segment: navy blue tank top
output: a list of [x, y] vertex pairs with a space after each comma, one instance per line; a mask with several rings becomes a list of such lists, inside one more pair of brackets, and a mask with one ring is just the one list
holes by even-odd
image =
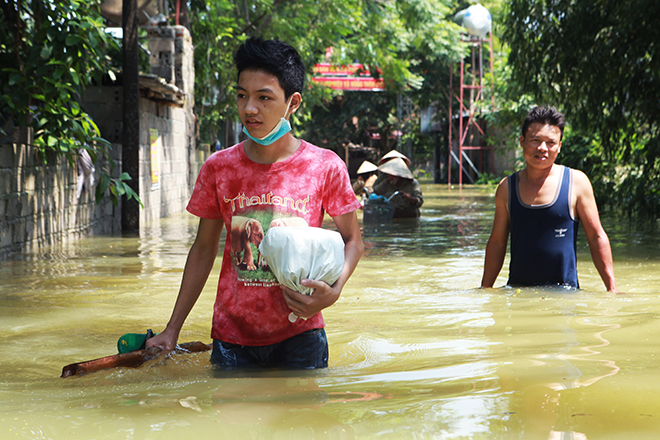
[[564, 167], [554, 200], [548, 204], [535, 206], [524, 204], [520, 198], [518, 186], [518, 172], [508, 177], [509, 193], [509, 209], [511, 232], [509, 280], [508, 284], [512, 286], [561, 285], [578, 288], [576, 246], [578, 221], [572, 218], [570, 209], [571, 171], [568, 167]]

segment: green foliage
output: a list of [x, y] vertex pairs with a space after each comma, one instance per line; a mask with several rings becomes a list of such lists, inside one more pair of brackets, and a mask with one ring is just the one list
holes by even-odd
[[511, 48], [509, 61], [512, 71], [511, 79], [520, 93], [531, 94], [535, 102], [553, 104], [563, 110], [576, 135], [575, 147], [589, 156], [583, 160], [573, 159], [591, 168], [595, 191], [608, 204], [642, 216], [658, 218], [660, 214], [657, 183], [660, 179], [660, 109], [657, 98], [660, 94], [660, 57], [657, 53], [660, 40], [653, 17], [660, 16], [660, 3], [654, 0], [582, 0], [578, 2], [540, 2], [532, 0], [511, 0], [504, 36]]
[[[304, 138], [317, 145], [336, 150], [343, 144], [350, 141], [368, 146], [372, 144], [371, 133], [379, 133], [383, 140], [379, 143], [385, 151], [394, 141], [391, 137], [391, 133], [396, 129], [394, 117], [397, 99], [395, 95], [388, 93], [374, 93], [353, 91], [341, 93], [323, 105], [316, 106], [311, 110], [312, 118], [306, 126]], [[353, 119], [358, 116], [357, 124], [354, 124]]]
[[[354, 33], [333, 43], [332, 62], [339, 65], [352, 63], [358, 60], [371, 68], [372, 76], [384, 78], [387, 91], [378, 93], [362, 92], [333, 92], [311, 108], [311, 117], [306, 126], [305, 137], [321, 145], [336, 147], [348, 141], [368, 145], [375, 145], [367, 135], [377, 133], [381, 139], [376, 145], [383, 151], [393, 148], [397, 142], [390, 134], [405, 124], [403, 145], [410, 139], [415, 152], [426, 158], [430, 156], [436, 140], [429, 136], [420, 136], [419, 131], [420, 110], [432, 103], [448, 103], [449, 63], [459, 60], [466, 54], [466, 45], [460, 41], [461, 28], [447, 18], [453, 14], [448, 1], [428, 0], [413, 1], [365, 2], [359, 28], [354, 29]], [[399, 121], [397, 113], [397, 95], [404, 95], [413, 101], [413, 111], [410, 119]], [[353, 121], [354, 116], [358, 122], [357, 126]]]
[[105, 194], [109, 189], [111, 199], [114, 205], [117, 206], [119, 198], [125, 195], [128, 200], [135, 198], [137, 200], [141, 207], [144, 207], [137, 194], [126, 182], [131, 180], [130, 174], [124, 172], [116, 179], [112, 178], [108, 173], [102, 173], [96, 189], [96, 204], [100, 203]]
[[[211, 2], [192, 0], [190, 4], [191, 32], [196, 45], [195, 54], [196, 85], [195, 90], [197, 114], [200, 122], [200, 136], [202, 141], [213, 142], [218, 128], [225, 119], [236, 120], [235, 95], [236, 72], [233, 65], [233, 55], [240, 44], [251, 35], [267, 39], [278, 38], [291, 44], [299, 50], [310, 74], [312, 66], [323, 56], [326, 48], [349, 33], [356, 25], [355, 8], [351, 7], [352, 1], [334, 2], [286, 2], [282, 0], [274, 0], [237, 2], [222, 0]], [[310, 89], [304, 96], [306, 102], [311, 103], [328, 93], [314, 86], [308, 81]], [[303, 112], [298, 112], [296, 117], [304, 121], [309, 115]]]
[[[34, 0], [10, 0], [0, 4], [0, 67], [0, 134], [5, 135], [9, 127], [31, 127], [34, 133], [34, 144], [45, 162], [47, 152], [52, 151], [67, 158], [73, 165], [79, 148], [86, 148], [95, 162], [100, 155], [107, 156], [109, 144], [101, 138], [97, 125], [81, 108], [77, 100], [84, 88], [107, 72], [110, 60], [105, 51], [111, 49], [117, 50], [116, 42], [104, 32], [104, 22], [98, 11], [99, 1], [63, 0], [54, 1]], [[114, 202], [118, 195], [124, 194], [123, 179], [114, 179], [105, 174], [101, 180], [108, 183]]]
[[418, 169], [413, 170], [413, 175], [416, 180], [421, 181], [429, 180], [433, 178], [433, 176], [425, 170], [420, 168]]
[[[278, 38], [291, 44], [299, 50], [309, 72], [304, 107], [295, 114], [294, 126], [304, 126], [305, 134], [318, 142], [339, 145], [357, 133], [349, 121], [356, 113], [362, 120], [361, 125], [378, 128], [385, 137], [395, 121], [396, 93], [404, 93], [421, 99], [425, 105], [443, 94], [444, 90], [437, 87], [446, 75], [448, 59], [458, 60], [466, 52], [459, 36], [460, 28], [447, 18], [452, 12], [450, 0], [352, 0], [287, 2], [282, 0], [261, 0], [238, 2], [219, 0], [213, 2], [190, 0], [192, 34], [195, 42], [196, 107], [200, 123], [201, 142], [211, 142], [224, 119], [235, 120], [235, 70], [232, 64], [232, 54], [247, 37]], [[342, 94], [311, 83], [312, 66], [324, 60], [327, 48], [333, 48], [331, 61], [338, 65], [361, 62], [374, 77], [384, 77], [388, 94]], [[348, 107], [355, 107], [351, 115]]]
[[475, 184], [487, 185], [491, 187], [495, 187], [500, 181], [501, 179], [502, 178], [486, 172], [482, 173], [481, 174], [475, 182]]

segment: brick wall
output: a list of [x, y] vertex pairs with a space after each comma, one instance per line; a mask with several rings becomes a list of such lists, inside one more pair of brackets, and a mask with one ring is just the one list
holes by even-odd
[[[140, 195], [145, 208], [140, 210], [140, 224], [148, 223], [158, 218], [166, 217], [184, 210], [190, 197], [194, 182], [190, 182], [189, 164], [191, 147], [187, 128], [185, 110], [181, 108], [171, 107], [160, 107], [156, 102], [140, 99], [140, 155], [139, 159], [140, 167]], [[158, 183], [152, 186], [152, 167], [158, 166]], [[154, 151], [152, 156], [152, 141], [155, 142]], [[151, 136], [152, 132], [157, 135], [154, 140]]]
[[[44, 162], [30, 145], [31, 139], [17, 132], [12, 138], [0, 139], [0, 260], [17, 253], [34, 251], [46, 246], [61, 243], [91, 235], [120, 233], [121, 227], [121, 201], [116, 208], [107, 196], [99, 205], [95, 203], [93, 190], [76, 197], [77, 181], [77, 167], [72, 167], [66, 159], [50, 157]], [[186, 29], [178, 26], [174, 28], [175, 45], [173, 45], [175, 66], [170, 83], [178, 89], [176, 99], [171, 99], [161, 90], [144, 90], [141, 81], [140, 118], [140, 175], [132, 177], [139, 179], [139, 192], [144, 208], [140, 208], [140, 229], [158, 219], [183, 211], [190, 197], [198, 171], [209, 153], [198, 150], [195, 145], [194, 132], [193, 93], [194, 77], [192, 41]], [[121, 172], [122, 105], [123, 95], [121, 84], [88, 87], [83, 96], [83, 107], [93, 118], [105, 139], [112, 143], [112, 153], [116, 166], [113, 174], [116, 178]], [[152, 168], [158, 167], [157, 185], [152, 185]], [[99, 163], [96, 167], [97, 182], [100, 168], [108, 170], [107, 164]]]
[[0, 260], [19, 253], [32, 252], [50, 246], [94, 234], [112, 234], [119, 231], [121, 218], [119, 214], [120, 203], [116, 208], [108, 197], [97, 205], [94, 199], [93, 191], [83, 191], [80, 198], [76, 198], [77, 182], [77, 169], [71, 166], [67, 160], [55, 157], [47, 157], [45, 161], [39, 157], [31, 146], [20, 143], [11, 143], [6, 138], [0, 146]]

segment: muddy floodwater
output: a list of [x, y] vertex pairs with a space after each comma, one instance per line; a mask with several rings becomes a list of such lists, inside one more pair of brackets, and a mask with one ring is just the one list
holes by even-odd
[[[495, 289], [479, 289], [485, 248], [494, 210], [492, 188], [455, 189], [425, 184], [422, 219], [364, 228], [365, 255], [336, 305], [324, 312], [330, 348], [330, 367], [321, 371], [220, 374], [209, 367], [209, 353], [185, 354], [150, 361], [138, 368], [111, 369], [79, 377], [59, 378], [64, 365], [117, 353], [116, 340], [123, 334], [162, 330], [173, 308], [187, 252], [192, 243], [198, 220], [185, 213], [151, 224], [137, 237], [95, 237], [0, 263], [0, 440], [13, 439], [379, 439], [657, 439], [660, 435], [660, 233], [654, 228], [636, 226], [621, 218], [603, 218], [612, 243], [618, 287], [628, 294], [607, 294], [591, 261], [583, 232], [579, 237], [578, 271], [582, 290], [575, 292], [505, 288], [508, 258]], [[180, 342], [197, 341], [209, 342], [212, 306], [220, 263], [219, 258], [205, 289], [182, 330]]]

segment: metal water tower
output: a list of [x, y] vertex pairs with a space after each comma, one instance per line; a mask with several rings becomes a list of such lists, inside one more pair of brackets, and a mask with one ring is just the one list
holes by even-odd
[[[454, 86], [455, 67], [453, 62], [450, 67], [449, 101], [448, 158], [448, 184], [451, 184], [451, 170], [452, 160], [458, 165], [459, 171], [458, 177], [459, 183], [462, 187], [464, 174], [474, 183], [473, 173], [477, 177], [484, 171], [485, 163], [489, 162], [492, 169], [494, 160], [493, 153], [493, 147], [485, 144], [486, 129], [482, 113], [485, 102], [484, 68], [483, 45], [488, 42], [490, 72], [492, 77], [493, 70], [492, 23], [491, 15], [485, 7], [477, 4], [457, 13], [454, 19], [458, 23], [465, 27], [467, 31], [462, 40], [470, 44], [470, 55], [461, 60], [457, 77], [458, 84]], [[453, 115], [452, 106], [458, 103], [458, 115]], [[468, 171], [464, 172], [463, 162], [469, 166]], [[476, 166], [474, 160], [476, 155], [478, 159]], [[478, 154], [468, 154], [474, 151]], [[491, 96], [491, 103], [495, 99]]]

